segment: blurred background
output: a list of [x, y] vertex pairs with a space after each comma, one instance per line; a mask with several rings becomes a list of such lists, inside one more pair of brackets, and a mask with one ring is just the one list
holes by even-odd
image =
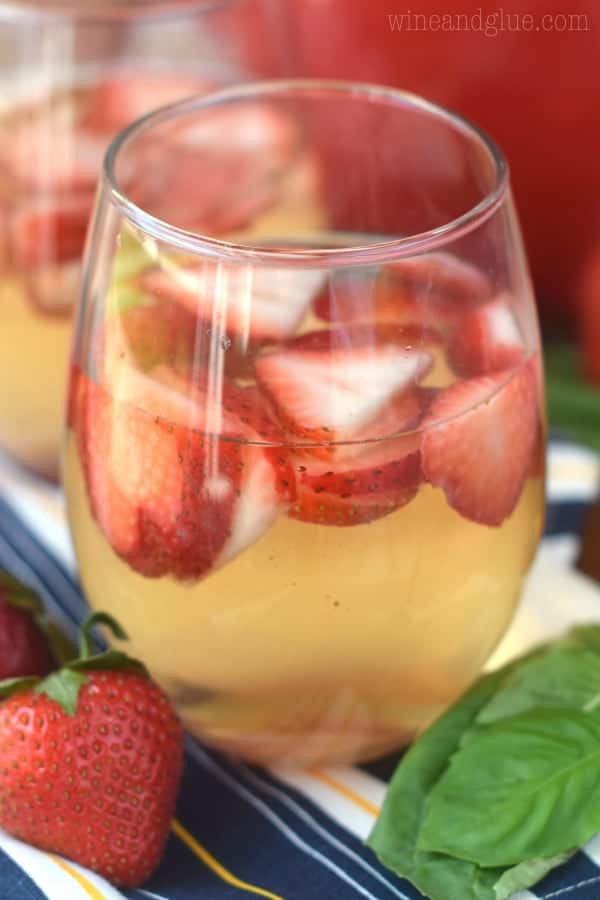
[[[554, 0], [505, 0], [500, 4], [483, 4], [478, 0], [423, 0], [411, 6], [404, 0], [286, 0], [290, 74], [316, 77], [345, 78], [389, 84], [415, 92], [461, 113], [486, 129], [501, 146], [508, 159], [537, 296], [545, 343], [550, 420], [553, 426], [600, 450], [600, 114], [600, 9], [596, 0], [582, 0], [562, 6]], [[248, 21], [252, 65], [267, 76], [278, 71], [279, 61], [268, 57], [268, 44]]]

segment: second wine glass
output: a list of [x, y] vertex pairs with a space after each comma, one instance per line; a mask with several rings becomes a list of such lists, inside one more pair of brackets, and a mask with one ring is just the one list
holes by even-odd
[[[94, 2], [15, 0], [0, 7], [0, 143], [0, 446], [40, 474], [56, 478], [72, 316], [80, 288], [80, 260], [103, 155], [112, 137], [128, 123], [156, 106], [247, 77], [244, 43], [251, 41], [256, 28], [270, 44], [276, 65], [283, 53], [273, 5], [266, 0], [154, 0]], [[224, 229], [236, 227], [239, 222], [221, 222]]]

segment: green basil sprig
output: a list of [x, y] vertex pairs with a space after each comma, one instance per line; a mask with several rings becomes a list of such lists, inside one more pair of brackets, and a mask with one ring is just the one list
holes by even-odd
[[561, 864], [600, 829], [600, 626], [574, 628], [562, 641], [541, 648], [481, 680], [416, 741], [399, 765], [368, 843], [385, 865], [412, 882], [430, 900], [506, 900], [515, 892], [531, 886], [551, 870]]

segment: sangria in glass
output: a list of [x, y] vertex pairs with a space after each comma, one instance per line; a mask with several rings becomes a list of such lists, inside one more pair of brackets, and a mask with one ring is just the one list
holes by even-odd
[[[541, 356], [535, 308], [503, 158], [492, 142], [471, 125], [442, 109], [396, 90], [343, 83], [291, 81], [251, 85], [170, 106], [128, 128], [110, 147], [87, 249], [84, 289], [72, 360], [65, 475], [69, 514], [83, 584], [91, 605], [115, 614], [132, 637], [132, 645], [176, 702], [187, 727], [216, 747], [256, 762], [304, 765], [369, 759], [408, 741], [474, 680], [511, 620], [539, 538], [543, 520], [544, 438]], [[235, 240], [224, 240], [190, 203], [198, 157], [222, 215], [252, 210]], [[239, 123], [254, 117], [262, 123], [253, 143]], [[253, 198], [274, 191], [268, 209], [254, 208]]]
[[[72, 315], [80, 288], [80, 259], [104, 152], [114, 135], [135, 118], [164, 103], [229, 82], [240, 82], [250, 73], [243, 67], [242, 41], [251, 39], [250, 24], [272, 38], [273, 51], [284, 49], [276, 42], [269, 0], [139, 0], [135, 3], [112, 0], [78, 3], [73, 0], [13, 0], [0, 6], [0, 339], [0, 446], [41, 474], [56, 478], [63, 414]], [[216, 230], [239, 222], [213, 223]]]

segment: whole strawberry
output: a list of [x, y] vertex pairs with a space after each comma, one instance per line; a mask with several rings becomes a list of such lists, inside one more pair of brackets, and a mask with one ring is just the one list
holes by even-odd
[[53, 667], [53, 661], [47, 638], [43, 629], [43, 616], [41, 606], [35, 594], [0, 569], [0, 680], [31, 675], [46, 675]]
[[162, 689], [153, 682], [142, 665], [117, 651], [91, 656], [89, 630], [97, 623], [108, 625], [119, 639], [127, 637], [111, 617], [97, 612], [83, 627], [80, 657], [43, 680], [33, 679], [0, 683], [0, 693], [7, 697], [0, 707], [0, 826], [15, 836], [42, 849], [64, 855], [121, 886], [134, 887], [145, 881], [159, 864], [167, 838], [181, 776], [183, 757], [183, 729]]

